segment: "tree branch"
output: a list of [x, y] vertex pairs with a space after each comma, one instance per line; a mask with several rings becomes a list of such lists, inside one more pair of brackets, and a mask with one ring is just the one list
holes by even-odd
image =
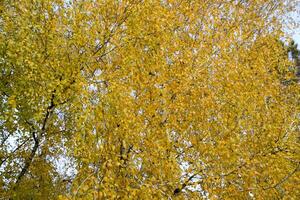
[[277, 183], [275, 185], [263, 188], [265, 190], [273, 189], [277, 187], [282, 184], [295, 174], [300, 168], [300, 164], [298, 164], [298, 166], [290, 173], [283, 178]]
[[54, 90], [51, 97], [50, 104], [47, 108], [46, 114], [44, 119], [42, 123], [41, 131], [40, 136], [38, 135], [36, 131], [33, 131], [32, 133], [32, 137], [34, 141], [34, 145], [32, 149], [29, 157], [25, 162], [25, 164], [22, 169], [20, 173], [17, 177], [14, 188], [15, 189], [18, 187], [19, 183], [26, 173], [27, 173], [30, 166], [40, 145], [40, 137], [41, 137], [45, 134], [46, 128], [46, 126], [54, 107], [55, 107], [54, 101], [55, 95], [56, 90]]
[[197, 174], [198, 176], [198, 173], [196, 173], [194, 174], [187, 179], [181, 186], [181, 187], [176, 188], [173, 192], [173, 195], [178, 195], [187, 185]]

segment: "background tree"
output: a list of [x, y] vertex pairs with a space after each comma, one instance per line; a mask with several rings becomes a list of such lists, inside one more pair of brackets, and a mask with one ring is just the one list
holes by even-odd
[[281, 17], [292, 8], [293, 1], [263, 0], [234, 1], [214, 0], [167, 1], [147, 0], [103, 0], [87, 1], [43, 0], [21, 1], [5, 0], [0, 2], [0, 58], [1, 76], [0, 89], [1, 93], [0, 110], [0, 196], [9, 199], [218, 199], [272, 199], [277, 198], [296, 199], [299, 195], [299, 83], [282, 84], [282, 74], [290, 65], [285, 49], [277, 40], [283, 36]]
[[296, 75], [299, 79], [300, 75], [300, 51], [298, 50], [298, 46], [293, 39], [289, 44], [288, 47], [288, 53], [290, 53], [291, 57], [295, 63], [296, 69]]

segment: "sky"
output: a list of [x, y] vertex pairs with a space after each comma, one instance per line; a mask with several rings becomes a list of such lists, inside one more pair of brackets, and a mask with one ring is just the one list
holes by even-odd
[[300, 30], [299, 29], [296, 31], [298, 32], [293, 35], [293, 39], [299, 44], [300, 44]]
[[[300, 23], [300, 0], [294, 0], [297, 1], [296, 10], [297, 11], [293, 13], [292, 16], [295, 20], [296, 22]], [[298, 29], [293, 30], [293, 32], [292, 36], [296, 43], [300, 45], [300, 27], [296, 28]]]

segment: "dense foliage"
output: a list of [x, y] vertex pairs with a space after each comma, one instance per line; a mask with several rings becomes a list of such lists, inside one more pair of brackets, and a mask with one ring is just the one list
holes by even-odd
[[296, 199], [300, 196], [299, 171], [300, 167], [299, 136], [300, 107], [299, 102], [299, 85], [295, 80], [292, 62], [288, 59], [287, 48], [278, 40], [284, 37], [282, 30], [283, 17], [292, 1], [282, 0], [28, 0], [1, 0], [0, 6], [0, 196], [6, 199], [282, 199]]

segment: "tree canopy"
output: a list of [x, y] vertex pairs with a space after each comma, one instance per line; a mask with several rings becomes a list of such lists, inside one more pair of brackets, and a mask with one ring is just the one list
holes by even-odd
[[0, 5], [0, 190], [0, 196], [6, 199], [229, 199], [297, 199], [300, 195], [300, 145], [300, 101], [299, 84], [293, 81], [284, 85], [282, 80], [295, 80], [295, 74], [290, 68], [294, 64], [288, 58], [288, 49], [279, 41], [285, 36], [282, 29], [284, 15], [292, 9], [292, 1], [281, 0], [21, 0], [1, 0]]

